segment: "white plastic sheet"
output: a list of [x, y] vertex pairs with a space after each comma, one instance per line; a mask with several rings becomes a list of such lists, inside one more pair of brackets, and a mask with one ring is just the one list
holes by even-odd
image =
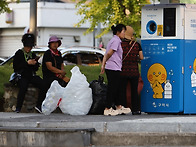
[[89, 89], [89, 84], [84, 74], [82, 74], [77, 66], [75, 66], [71, 71], [72, 75], [70, 80], [67, 86], [64, 88], [59, 85], [57, 81], [53, 81], [49, 90], [48, 90], [46, 98], [42, 104], [42, 112], [46, 115], [48, 115], [57, 108], [58, 104], [62, 112], [65, 113], [72, 115], [84, 115], [88, 114], [92, 104], [92, 91], [90, 87]]

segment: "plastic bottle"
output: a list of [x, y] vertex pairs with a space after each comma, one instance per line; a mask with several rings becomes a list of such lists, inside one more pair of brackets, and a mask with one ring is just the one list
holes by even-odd
[[166, 83], [164, 87], [164, 98], [167, 99], [172, 99], [172, 86], [169, 80], [166, 80]]
[[192, 71], [191, 78], [191, 85], [192, 87], [196, 87], [196, 75], [194, 71]]

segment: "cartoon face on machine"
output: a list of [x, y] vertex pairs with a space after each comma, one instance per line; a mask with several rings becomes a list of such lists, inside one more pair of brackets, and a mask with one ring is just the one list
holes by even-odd
[[148, 71], [147, 76], [147, 78], [150, 83], [154, 93], [153, 96], [153, 98], [163, 98], [163, 95], [162, 94], [164, 91], [162, 87], [162, 83], [164, 83], [166, 81], [167, 77], [167, 73], [165, 68], [162, 64], [156, 63], [152, 65], [151, 66]]
[[196, 57], [193, 64], [193, 69], [196, 74]]

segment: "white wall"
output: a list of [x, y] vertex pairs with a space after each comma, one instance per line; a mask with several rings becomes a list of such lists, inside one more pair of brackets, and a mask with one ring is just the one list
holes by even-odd
[[[85, 36], [83, 35], [84, 29], [66, 28], [38, 28], [38, 43], [37, 41], [38, 46], [47, 46], [48, 41], [50, 36], [55, 35], [61, 38], [62, 40], [62, 46], [80, 45], [86, 45], [93, 46], [93, 34], [91, 33]], [[75, 42], [74, 40], [74, 36], [79, 36], [80, 38], [80, 42]]]
[[[38, 2], [37, 7], [37, 26], [40, 27], [74, 27], [74, 23], [75, 24], [79, 21], [81, 17], [80, 15], [76, 15], [77, 10], [75, 9], [75, 5], [71, 3], [61, 3], [43, 2]], [[5, 21], [6, 14], [4, 13], [0, 15], [0, 28], [15, 27], [24, 27], [29, 26], [30, 10], [29, 12], [30, 3], [18, 3], [20, 4], [14, 3], [10, 3], [9, 6], [13, 11], [13, 23], [11, 24], [7, 24]], [[83, 28], [87, 28], [89, 27], [89, 23], [87, 23], [81, 26]]]
[[[39, 3], [38, 4], [38, 13], [37, 11], [38, 17], [38, 28], [39, 26], [50, 27], [74, 27], [75, 24], [79, 21], [81, 17], [80, 15], [76, 15], [77, 10], [76, 9], [74, 4], [70, 3], [53, 3], [45, 2], [47, 3], [41, 2]], [[87, 23], [81, 26], [83, 28], [87, 28], [89, 27], [89, 23]]]
[[6, 14], [6, 13], [1, 14], [0, 17], [0, 28], [19, 28], [29, 26], [29, 14], [30, 16], [29, 9], [29, 5], [28, 3], [24, 3], [20, 4], [11, 3], [10, 5], [9, 3], [9, 7], [13, 10], [13, 22], [12, 24], [8, 24], [5, 22]]
[[[75, 9], [75, 5], [71, 3], [56, 3], [42, 2], [38, 2], [37, 9], [37, 46], [47, 46], [48, 40], [51, 35], [55, 35], [62, 38], [62, 46], [80, 45], [85, 46], [93, 46], [94, 42], [93, 33], [90, 33], [84, 36], [83, 34], [89, 26], [89, 23], [84, 24], [78, 28], [73, 26], [81, 19], [81, 15], [76, 15], [77, 10]], [[13, 23], [9, 24], [5, 22], [6, 18], [6, 13], [0, 15], [0, 56], [9, 56], [13, 55], [18, 48], [22, 47], [21, 38], [24, 33], [24, 29], [29, 26], [30, 11], [29, 10], [30, 3], [20, 3], [18, 4], [14, 3], [10, 3], [9, 6], [13, 11]], [[112, 36], [111, 32], [102, 37], [105, 46]], [[79, 37], [80, 41], [75, 43], [74, 39], [74, 35], [75, 36]], [[95, 42], [95, 46], [98, 44]], [[12, 40], [15, 38], [17, 40]], [[97, 39], [94, 40], [97, 41]]]

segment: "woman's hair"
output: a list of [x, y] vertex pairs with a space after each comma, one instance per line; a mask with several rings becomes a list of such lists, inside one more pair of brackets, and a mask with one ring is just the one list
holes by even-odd
[[116, 32], [121, 32], [123, 29], [126, 30], [126, 26], [122, 24], [119, 24], [115, 26], [113, 25], [111, 28], [113, 32], [113, 35], [116, 35], [118, 33]]

